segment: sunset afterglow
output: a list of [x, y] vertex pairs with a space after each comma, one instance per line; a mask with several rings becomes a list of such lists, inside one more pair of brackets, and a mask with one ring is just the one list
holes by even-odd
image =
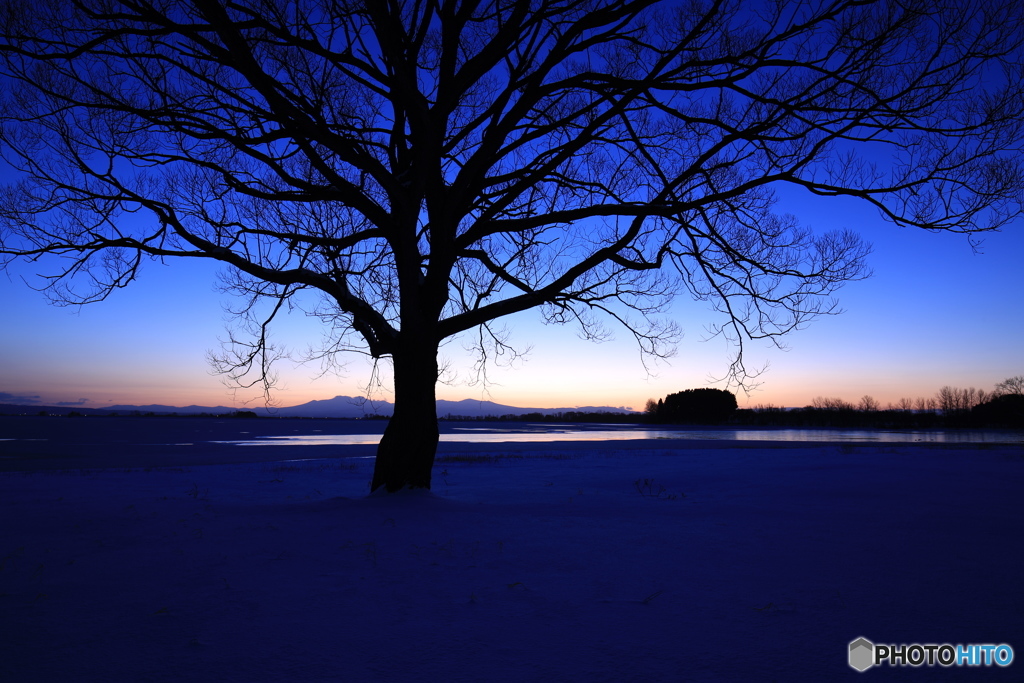
[[[849, 284], [839, 294], [844, 314], [820, 319], [785, 339], [787, 351], [747, 341], [748, 367], [769, 366], [757, 391], [739, 395], [739, 405], [804, 406], [817, 396], [835, 396], [854, 402], [869, 394], [885, 405], [902, 397], [933, 396], [943, 384], [991, 390], [995, 383], [1023, 372], [1020, 341], [1024, 336], [1024, 291], [1019, 274], [1019, 255], [1024, 252], [1024, 229], [1016, 224], [1001, 232], [987, 234], [976, 254], [963, 236], [898, 229], [884, 223], [852, 200], [789, 197], [785, 207], [819, 230], [850, 226], [874, 244], [871, 279]], [[0, 402], [97, 407], [119, 404], [259, 406], [264, 402], [259, 392], [233, 392], [209, 366], [205, 356], [226, 336], [224, 308], [230, 298], [216, 290], [217, 269], [207, 263], [147, 264], [140, 281], [104, 301], [77, 309], [54, 307], [19, 279], [0, 279], [5, 321], [0, 337]], [[650, 377], [627, 331], [611, 327], [616, 339], [599, 345], [579, 339], [574, 328], [541, 325], [535, 312], [520, 313], [507, 321], [513, 347], [531, 350], [524, 360], [488, 369], [489, 387], [470, 386], [473, 360], [461, 339], [450, 341], [441, 351], [455, 373], [454, 382], [438, 386], [439, 399], [479, 398], [522, 407], [620, 406], [642, 411], [644, 401], [686, 388], [705, 386], [725, 372], [732, 348], [719, 338], [704, 342], [705, 326], [717, 319], [713, 311], [680, 295], [672, 311], [686, 333], [670, 361], [648, 362]], [[273, 398], [284, 407], [340, 395], [391, 398], [385, 389], [368, 387], [372, 366], [366, 356], [350, 355], [343, 374], [320, 376], [321, 364], [278, 363], [281, 383]], [[276, 329], [276, 338], [298, 355], [320, 341], [320, 321], [295, 313]], [[16, 272], [32, 282], [30, 266], [18, 265]]]

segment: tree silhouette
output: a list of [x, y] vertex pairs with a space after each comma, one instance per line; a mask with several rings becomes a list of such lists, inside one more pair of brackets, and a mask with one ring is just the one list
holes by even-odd
[[998, 426], [1019, 429], [1024, 428], [1024, 393], [1003, 393], [992, 395], [989, 400], [972, 407], [971, 414], [973, 420], [981, 426]]
[[734, 394], [726, 390], [714, 388], [694, 388], [668, 395], [664, 400], [657, 403], [653, 415], [660, 422], [678, 422], [694, 424], [715, 424], [723, 422], [733, 415], [737, 409], [737, 401]]
[[437, 440], [435, 397], [438, 344], [454, 335], [473, 334], [483, 359], [508, 342], [492, 322], [537, 307], [547, 322], [578, 324], [585, 338], [605, 336], [604, 319], [626, 326], [646, 354], [664, 355], [677, 329], [658, 315], [678, 292], [710, 302], [724, 314], [716, 331], [740, 345], [730, 373], [742, 382], [744, 339], [775, 338], [837, 308], [830, 296], [840, 284], [865, 276], [866, 246], [851, 232], [812, 233], [791, 216], [773, 214], [774, 186], [788, 184], [818, 195], [859, 197], [897, 225], [970, 233], [999, 227], [1020, 212], [1021, 40], [1018, 3], [887, 1], [761, 2], [620, 0], [198, 0], [178, 3], [149, 0], [7, 0], [0, 11], [0, 147], [5, 160], [23, 175], [1, 195], [0, 255], [39, 261], [59, 302], [92, 302], [132, 283], [146, 259], [199, 258], [226, 263], [253, 329], [221, 367], [237, 377], [270, 381], [268, 325], [304, 291], [322, 295], [317, 309], [331, 335], [322, 353], [357, 349], [393, 363], [395, 411], [380, 444], [371, 488], [428, 487]]
[[945, 385], [936, 393], [936, 404], [943, 414], [949, 416], [964, 415], [976, 406], [987, 401], [989, 397], [983, 390], [979, 391], [975, 387], [961, 388]]
[[1024, 376], [1014, 376], [1000, 382], [995, 387], [994, 395], [1024, 395]]
[[878, 401], [869, 395], [865, 395], [860, 400], [857, 406], [858, 410], [865, 412], [872, 412], [879, 411], [881, 407]]

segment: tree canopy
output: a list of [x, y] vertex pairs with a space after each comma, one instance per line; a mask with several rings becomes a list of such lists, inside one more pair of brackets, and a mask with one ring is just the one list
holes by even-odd
[[396, 413], [381, 445], [373, 487], [428, 486], [437, 436], [434, 402], [438, 344], [451, 336], [474, 333], [482, 358], [508, 343], [492, 322], [535, 307], [548, 322], [578, 324], [583, 337], [602, 338], [607, 319], [625, 326], [647, 354], [665, 355], [679, 327], [660, 315], [675, 294], [706, 300], [723, 314], [718, 331], [741, 345], [731, 375], [743, 381], [743, 340], [778, 337], [838, 308], [831, 296], [841, 284], [866, 276], [867, 246], [850, 230], [814, 232], [793, 216], [775, 213], [775, 187], [788, 184], [818, 195], [857, 197], [896, 225], [968, 233], [999, 228], [1021, 211], [1021, 11], [1015, 2], [618, 0], [77, 0], [8, 0], [0, 11], [0, 155], [22, 175], [0, 195], [0, 258], [39, 261], [59, 302], [92, 302], [134, 281], [146, 259], [199, 258], [224, 263], [252, 325], [220, 367], [243, 381], [269, 379], [268, 325], [302, 291], [316, 292], [328, 335], [322, 353], [357, 349], [394, 363]]
[[734, 414], [738, 407], [735, 395], [727, 390], [707, 387], [690, 389], [671, 394], [656, 403], [649, 403], [648, 417], [654, 421], [696, 424], [717, 424], [726, 420]]

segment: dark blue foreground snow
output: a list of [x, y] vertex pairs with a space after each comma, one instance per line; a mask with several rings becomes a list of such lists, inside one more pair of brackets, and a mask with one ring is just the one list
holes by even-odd
[[[466, 445], [439, 455], [433, 492], [366, 497], [372, 459], [352, 458], [77, 471], [56, 469], [0, 474], [0, 680], [11, 681], [579, 681], [1019, 680], [1024, 662], [1024, 594], [1019, 579], [1024, 560], [1024, 449], [1004, 446], [814, 445], [703, 443], [614, 444]], [[1019, 656], [1009, 668], [872, 669], [860, 675], [847, 665], [847, 645], [860, 636], [877, 643], [1008, 643]]]

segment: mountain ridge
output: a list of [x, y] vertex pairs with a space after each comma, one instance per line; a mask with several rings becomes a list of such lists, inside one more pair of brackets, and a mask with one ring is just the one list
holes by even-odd
[[[184, 407], [159, 404], [134, 405], [130, 404], [121, 404], [98, 408], [86, 408], [73, 406], [17, 405], [0, 405], [0, 412], [15, 408], [25, 412], [42, 411], [66, 413], [77, 412], [84, 414], [108, 413], [203, 414], [223, 414], [250, 411], [265, 417], [358, 418], [391, 416], [394, 405], [388, 401], [371, 401], [363, 397], [335, 396], [334, 398], [315, 400], [294, 406], [246, 408], [189, 405]], [[551, 408], [537, 408], [513, 406], [480, 399], [469, 398], [456, 401], [442, 399], [437, 401], [437, 412], [439, 417], [480, 417], [537, 413], [547, 415], [571, 412], [600, 413], [636, 413], [626, 407], [586, 406]]]

